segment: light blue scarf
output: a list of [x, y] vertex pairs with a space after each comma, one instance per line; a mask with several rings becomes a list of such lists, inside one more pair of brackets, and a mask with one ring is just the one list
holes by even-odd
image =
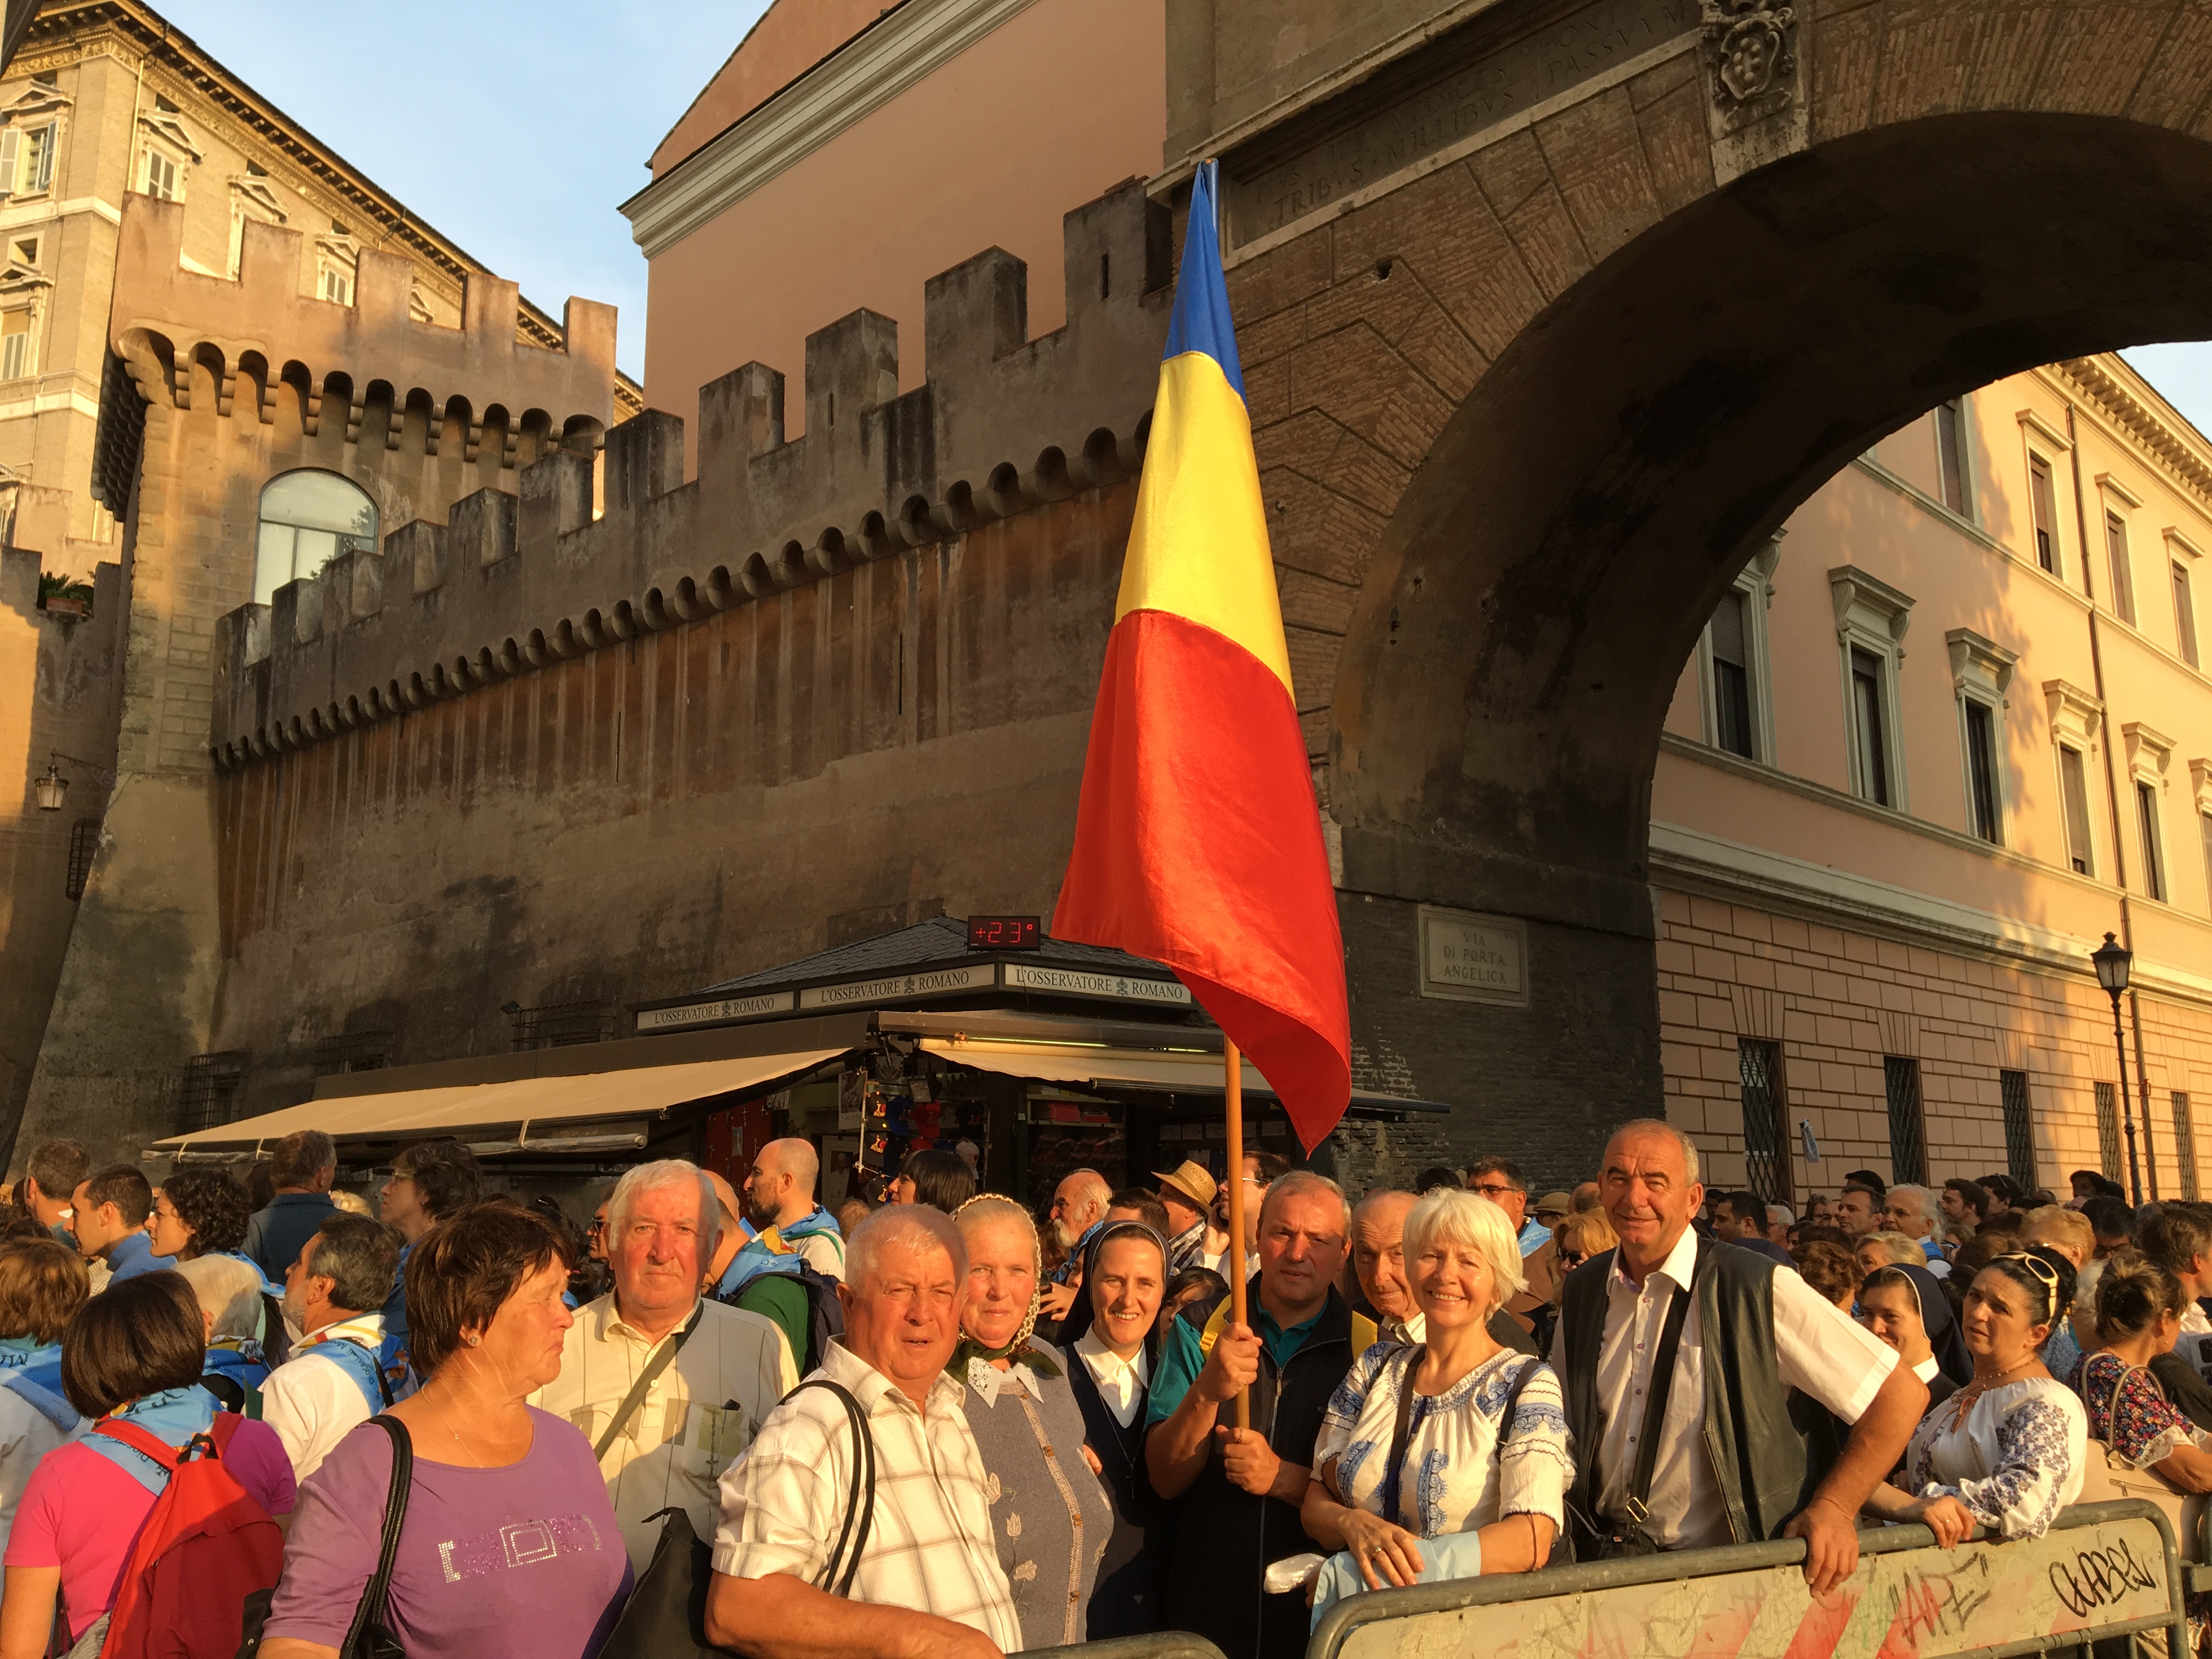
[[[143, 1395], [110, 1413], [103, 1421], [128, 1421], [173, 1449], [180, 1449], [211, 1427], [219, 1406], [214, 1396], [197, 1383]], [[99, 1432], [96, 1425], [82, 1443], [128, 1473], [149, 1492], [158, 1495], [166, 1486], [169, 1472], [155, 1460], [121, 1440]]]
[[82, 1418], [68, 1401], [61, 1381], [61, 1345], [39, 1345], [33, 1335], [0, 1339], [0, 1386], [13, 1390], [64, 1433], [74, 1432]]

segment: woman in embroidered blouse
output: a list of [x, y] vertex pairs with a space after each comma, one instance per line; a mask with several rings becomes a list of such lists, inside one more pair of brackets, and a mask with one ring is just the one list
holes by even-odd
[[[1559, 1528], [1571, 1469], [1560, 1383], [1547, 1364], [1501, 1346], [1487, 1331], [1489, 1316], [1524, 1287], [1515, 1230], [1498, 1206], [1465, 1189], [1432, 1191], [1407, 1214], [1403, 1254], [1413, 1299], [1425, 1318], [1423, 1346], [1374, 1345], [1358, 1358], [1328, 1405], [1301, 1516], [1307, 1534], [1328, 1548], [1346, 1551], [1369, 1589], [1447, 1577], [1526, 1571], [1546, 1565]], [[1403, 1406], [1407, 1428], [1401, 1457], [1390, 1455]]]
[[1038, 1310], [1041, 1253], [1035, 1222], [1024, 1207], [1009, 1198], [988, 1194], [969, 1200], [953, 1212], [969, 1255], [969, 1279], [962, 1333], [946, 1372], [965, 1389], [964, 1409], [986, 1471], [994, 1541], [1028, 1647], [1072, 1645], [1084, 1641], [1088, 1606], [1100, 1560], [1113, 1530], [1113, 1508], [1087, 1451], [1084, 1419], [1069, 1382], [1067, 1356], [1048, 1344], [1032, 1340]]
[[2152, 1468], [2184, 1492], [2212, 1492], [2212, 1453], [2204, 1449], [2212, 1436], [2198, 1431], [2146, 1368], [2153, 1358], [2173, 1348], [2186, 1301], [2182, 1287], [2168, 1268], [2131, 1254], [2107, 1260], [2100, 1287], [2097, 1308], [2099, 1347], [2080, 1361], [2070, 1381], [2083, 1399], [2090, 1435], [2133, 1469]]
[[1073, 1361], [1068, 1374], [1086, 1430], [1086, 1449], [1095, 1460], [1113, 1504], [1114, 1522], [1089, 1604], [1085, 1638], [1091, 1641], [1152, 1632], [1158, 1626], [1169, 1507], [1152, 1492], [1145, 1468], [1146, 1408], [1157, 1347], [1153, 1325], [1166, 1287], [1167, 1247], [1163, 1234], [1140, 1221], [1120, 1221], [1103, 1224], [1091, 1238], [1082, 1265], [1081, 1292], [1060, 1331]]
[[1972, 1382], [1925, 1415], [1905, 1449], [1906, 1489], [1884, 1484], [1869, 1498], [1866, 1510], [1885, 1521], [1923, 1522], [1946, 1547], [1963, 1540], [1979, 1525], [2007, 1537], [2039, 1537], [2082, 1486], [2087, 1425], [2080, 1398], [2047, 1370], [2039, 1355], [2045, 1341], [2071, 1304], [2075, 1275], [2072, 1262], [2054, 1249], [2037, 1247], [2001, 1255], [1980, 1271], [1966, 1293], [1960, 1330], [1974, 1370]]

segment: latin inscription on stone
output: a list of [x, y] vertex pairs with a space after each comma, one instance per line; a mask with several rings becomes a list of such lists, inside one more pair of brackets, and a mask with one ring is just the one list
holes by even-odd
[[1248, 177], [1237, 176], [1231, 157], [1227, 191], [1233, 242], [1244, 245], [1379, 182], [1477, 132], [1507, 119], [1699, 27], [1698, 0], [1598, 0], [1535, 33], [1473, 58], [1441, 77], [1407, 93], [1288, 160]]
[[1525, 1007], [1528, 1005], [1527, 928], [1522, 921], [1422, 905], [1418, 912], [1421, 969], [1420, 994], [1425, 997]]

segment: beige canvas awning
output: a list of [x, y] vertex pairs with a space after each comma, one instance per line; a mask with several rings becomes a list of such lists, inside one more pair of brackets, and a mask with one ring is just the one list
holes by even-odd
[[[1223, 1092], [1225, 1079], [1222, 1054], [1201, 1050], [1139, 1049], [1076, 1043], [981, 1038], [923, 1037], [919, 1046], [952, 1063], [1033, 1080], [1133, 1087], [1193, 1094]], [[1356, 1089], [1350, 1092], [1353, 1108], [1433, 1113], [1448, 1109], [1437, 1103]], [[1276, 1093], [1247, 1057], [1242, 1063], [1243, 1086], [1247, 1094], [1273, 1098]]]
[[647, 1119], [687, 1102], [757, 1087], [802, 1074], [847, 1051], [836, 1048], [665, 1066], [526, 1079], [501, 1083], [395, 1091], [320, 1100], [155, 1143], [153, 1152], [189, 1161], [194, 1157], [254, 1155], [279, 1139], [302, 1129], [318, 1128], [338, 1139], [400, 1139], [450, 1134], [520, 1150], [556, 1139], [565, 1139], [564, 1150], [581, 1150], [574, 1135], [559, 1136], [562, 1128], [603, 1120]]

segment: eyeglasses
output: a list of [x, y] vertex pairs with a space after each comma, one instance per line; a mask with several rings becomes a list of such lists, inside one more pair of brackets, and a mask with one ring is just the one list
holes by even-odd
[[592, 1235], [602, 1234], [605, 1230], [607, 1224], [604, 1218], [594, 1218], [587, 1227], [587, 1234]]
[[1571, 1269], [1589, 1260], [1589, 1254], [1582, 1251], [1562, 1249], [1557, 1253], [1558, 1261], [1563, 1268]]
[[1485, 1184], [1474, 1187], [1471, 1190], [1493, 1200], [1506, 1194], [1520, 1190], [1507, 1185], [1498, 1184]]

